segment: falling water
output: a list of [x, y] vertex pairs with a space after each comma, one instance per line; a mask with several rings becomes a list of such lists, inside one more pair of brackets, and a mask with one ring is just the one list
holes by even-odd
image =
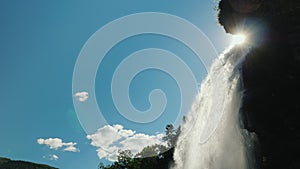
[[190, 112], [186, 118], [184, 123], [181, 128], [181, 133], [174, 153], [175, 165], [171, 168], [176, 169], [253, 169], [253, 161], [251, 158], [251, 138], [253, 138], [253, 134], [249, 134], [246, 130], [242, 129], [242, 124], [239, 115], [242, 96], [240, 74], [241, 63], [244, 57], [249, 52], [249, 47], [236, 46], [231, 48], [214, 61], [210, 69], [206, 78], [201, 85], [200, 91], [193, 104]]

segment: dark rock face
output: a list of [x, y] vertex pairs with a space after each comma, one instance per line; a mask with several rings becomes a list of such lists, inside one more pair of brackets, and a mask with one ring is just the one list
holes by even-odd
[[266, 0], [262, 1], [256, 0], [221, 0], [219, 5], [220, 9], [219, 18], [220, 24], [224, 26], [225, 30], [230, 33], [234, 33], [238, 30], [246, 31], [251, 37], [252, 49], [245, 59], [242, 70], [244, 87], [244, 95], [242, 107], [244, 127], [251, 132], [255, 132], [258, 138], [259, 146], [255, 152], [260, 152], [256, 154], [258, 161], [259, 168], [266, 169], [300, 169], [300, 68], [300, 1], [283, 0]]
[[21, 161], [14, 161], [7, 158], [0, 158], [0, 169], [56, 169], [58, 168], [51, 167], [47, 165], [37, 164], [29, 162]]

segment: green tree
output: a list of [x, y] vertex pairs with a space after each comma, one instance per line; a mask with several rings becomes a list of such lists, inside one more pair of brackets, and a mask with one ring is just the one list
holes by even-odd
[[157, 156], [161, 153], [162, 153], [166, 151], [167, 151], [167, 147], [163, 145], [156, 144], [154, 145], [145, 147], [144, 149], [143, 147], [143, 150], [135, 155], [136, 158], [143, 158]]
[[123, 169], [127, 169], [127, 167], [132, 165], [133, 161], [133, 155], [131, 151], [129, 150], [122, 150], [124, 151], [119, 150], [117, 159], [118, 161], [118, 165]]
[[117, 161], [110, 165], [104, 166], [104, 164], [100, 162], [99, 167], [99, 169], [141, 169], [140, 164], [140, 160], [138, 159], [134, 159], [133, 156], [132, 152], [129, 150], [121, 150], [117, 152], [119, 153], [118, 154]]
[[141, 152], [137, 153], [134, 157], [130, 150], [126, 150], [120, 151], [118, 153], [117, 161], [110, 165], [104, 166], [103, 162], [99, 164], [99, 169], [167, 169], [171, 166], [169, 165], [174, 162], [173, 156], [174, 148], [175, 145], [181, 128], [175, 129], [172, 124], [168, 124], [165, 129], [165, 135], [163, 138], [164, 141], [166, 141], [168, 146], [161, 145], [157, 144], [143, 148]]
[[179, 135], [180, 129], [181, 128], [175, 129], [174, 126], [172, 124], [168, 124], [167, 126], [166, 124], [165, 133], [165, 137], [164, 135], [163, 140], [167, 142], [168, 148], [174, 147], [177, 141]]
[[110, 165], [106, 166], [102, 163], [104, 162], [100, 162], [98, 168], [101, 169], [109, 169], [110, 167]]

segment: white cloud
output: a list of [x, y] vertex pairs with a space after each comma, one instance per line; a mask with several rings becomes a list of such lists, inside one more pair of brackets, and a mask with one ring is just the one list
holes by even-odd
[[134, 135], [135, 133], [135, 131], [129, 130], [120, 130], [119, 133], [122, 137], [126, 138]]
[[50, 149], [54, 149], [56, 150], [64, 145], [63, 144], [63, 143], [61, 139], [57, 138], [53, 138], [45, 139], [39, 138], [37, 141], [37, 143], [42, 145], [43, 144], [47, 145]]
[[95, 133], [91, 135], [87, 135], [87, 139], [91, 140], [91, 145], [92, 145], [98, 148], [97, 150], [97, 154], [99, 158], [100, 159], [105, 158], [110, 161], [115, 161], [117, 160], [118, 150], [131, 150], [131, 151], [134, 155], [142, 150], [144, 147], [153, 145], [157, 144], [161, 144], [165, 145], [165, 144], [162, 140], [163, 134], [151, 135], [144, 134], [140, 133], [136, 133], [136, 132], [131, 130], [127, 130], [121, 125], [116, 125], [110, 126], [112, 125], [107, 125], [103, 127], [98, 129]]
[[162, 144], [162, 140], [163, 134], [154, 135], [152, 136], [144, 134], [135, 134], [135, 135], [131, 137], [120, 142], [126, 149], [132, 150], [130, 151], [134, 154], [135, 154], [139, 152], [145, 147], [157, 144]]
[[65, 150], [63, 151], [77, 152], [79, 152], [79, 149], [74, 146], [78, 143], [72, 143], [72, 145], [65, 146], [67, 147], [63, 149]]
[[54, 149], [57, 150], [59, 148], [65, 148], [62, 150], [66, 151], [73, 152], [79, 152], [79, 149], [75, 147], [78, 144], [73, 142], [64, 143], [62, 140], [63, 139], [57, 138], [49, 138], [47, 139], [39, 138], [37, 141], [38, 144], [43, 145], [47, 145], [50, 149]]
[[89, 97], [89, 93], [85, 91], [81, 91], [83, 92], [78, 92], [74, 94], [74, 96], [77, 100], [81, 102], [85, 102]]
[[59, 158], [57, 155], [53, 154], [49, 155], [50, 156], [50, 158], [49, 156], [50, 160], [55, 160], [56, 162]]
[[92, 140], [91, 145], [98, 147], [107, 148], [116, 141], [117, 141], [123, 137], [117, 132], [121, 130], [120, 128], [119, 130], [119, 126], [113, 126], [107, 125], [97, 130], [97, 132], [91, 135], [87, 135], [87, 138]]
[[98, 154], [99, 159], [105, 158], [109, 160], [110, 161], [115, 161], [117, 160], [117, 156], [119, 148], [116, 146], [110, 146], [112, 147], [108, 147], [107, 149], [102, 148], [98, 148], [96, 151], [97, 151], [97, 156]]

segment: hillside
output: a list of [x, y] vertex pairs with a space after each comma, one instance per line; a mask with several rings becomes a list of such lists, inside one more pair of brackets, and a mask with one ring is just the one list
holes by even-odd
[[0, 156], [0, 169], [58, 169], [47, 165], [33, 163], [31, 162], [21, 161], [17, 161], [6, 158], [1, 158]]
[[243, 127], [257, 136], [257, 143], [254, 150], [256, 158], [257, 168], [264, 169], [300, 169], [300, 124], [298, 120], [300, 109], [299, 103], [300, 87], [300, 23], [299, 19], [300, 13], [300, 1], [286, 0], [263, 0], [249, 0], [245, 1], [229, 0], [221, 0], [220, 5], [219, 21], [228, 33], [235, 33], [238, 31], [243, 31], [251, 35], [250, 40], [251, 50], [243, 62], [242, 72], [243, 76], [243, 85], [242, 115]]

